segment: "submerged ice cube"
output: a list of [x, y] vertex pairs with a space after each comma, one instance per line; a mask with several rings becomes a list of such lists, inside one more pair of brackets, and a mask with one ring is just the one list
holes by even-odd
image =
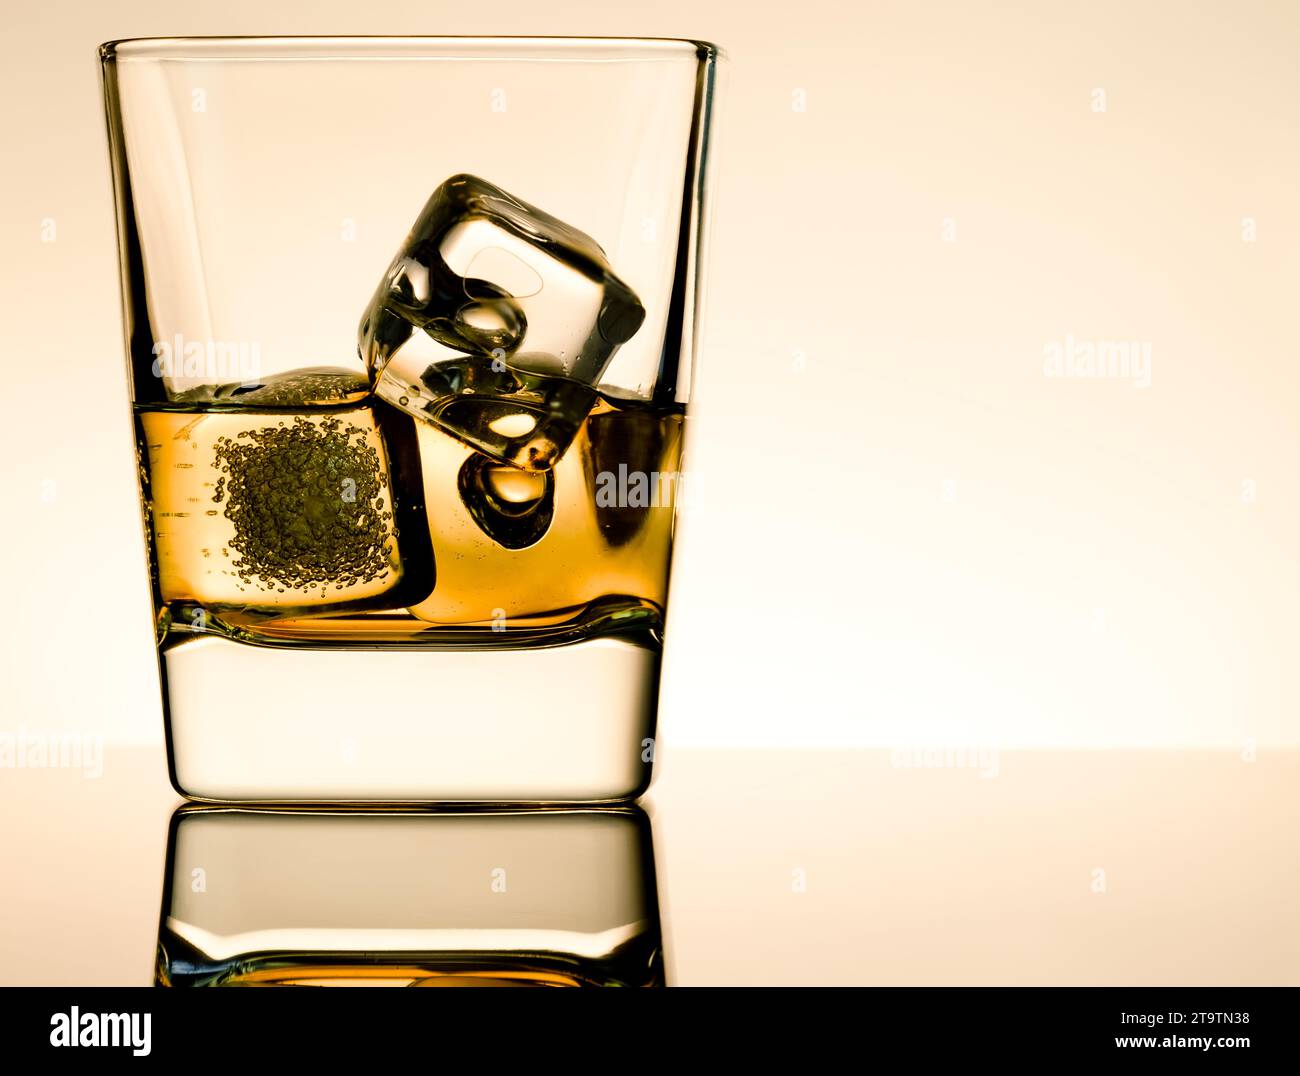
[[596, 400], [595, 387], [618, 347], [638, 331], [646, 314], [636, 295], [613, 273], [602, 250], [590, 237], [479, 178], [459, 174], [445, 181], [431, 196], [372, 299], [360, 326], [359, 347], [380, 398], [436, 425], [488, 455], [527, 470], [546, 471], [561, 457]]
[[264, 405], [299, 406], [299, 410], [156, 411], [139, 415], [145, 455], [142, 461], [159, 593], [165, 602], [186, 602], [221, 610], [321, 612], [399, 604], [426, 596], [433, 585], [413, 423], [409, 418], [382, 407], [345, 405], [333, 410], [309, 406], [320, 390], [318, 371], [305, 371], [275, 383]]

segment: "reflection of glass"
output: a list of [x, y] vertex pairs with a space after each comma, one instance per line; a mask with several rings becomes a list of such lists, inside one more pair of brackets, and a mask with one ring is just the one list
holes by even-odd
[[183, 807], [172, 817], [156, 974], [159, 985], [484, 985], [662, 985], [664, 974], [649, 820], [639, 808], [443, 811]]
[[[715, 48], [689, 40], [470, 38], [217, 38], [121, 41], [101, 49], [121, 247], [129, 377], [174, 784], [189, 797], [218, 802], [593, 802], [629, 799], [647, 786], [685, 421], [693, 358]], [[437, 101], [435, 136], [411, 127], [411, 102]]]

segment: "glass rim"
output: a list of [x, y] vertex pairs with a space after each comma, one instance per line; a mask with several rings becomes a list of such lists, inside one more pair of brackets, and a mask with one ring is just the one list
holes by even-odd
[[697, 61], [716, 60], [723, 51], [713, 43], [692, 38], [537, 35], [242, 35], [121, 38], [104, 42], [97, 48], [102, 63], [125, 61], [161, 61], [198, 62], [220, 60], [287, 62], [343, 60], [374, 61], [393, 59], [471, 61], [552, 61], [593, 60], [607, 62], [636, 62], [693, 59]]

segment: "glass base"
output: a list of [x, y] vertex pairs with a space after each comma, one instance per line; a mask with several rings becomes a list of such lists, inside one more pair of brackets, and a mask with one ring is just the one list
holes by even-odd
[[173, 784], [186, 797], [208, 802], [455, 803], [581, 803], [629, 800], [649, 787], [660, 659], [660, 646], [649, 632], [529, 649], [301, 648], [252, 645], [209, 634], [165, 643], [161, 659]]

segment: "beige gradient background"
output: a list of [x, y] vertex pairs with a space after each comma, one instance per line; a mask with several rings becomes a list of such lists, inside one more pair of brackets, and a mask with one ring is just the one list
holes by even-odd
[[[4, 298], [7, 395], [0, 430], [5, 495], [2, 727], [95, 733], [140, 749], [110, 757], [102, 783], [71, 773], [0, 775], [9, 810], [64, 820], [64, 843], [28, 826], [7, 858], [40, 884], [7, 889], [4, 981], [133, 981], [147, 978], [169, 794], [156, 757], [161, 731], [129, 436], [113, 219], [94, 46], [113, 37], [198, 34], [479, 33], [691, 36], [718, 41], [728, 53], [709, 292], [691, 465], [701, 491], [684, 516], [668, 642], [656, 832], [679, 981], [1296, 982], [1295, 856], [1300, 516], [1296, 288], [1300, 257], [1300, 9], [1291, 3], [706, 3], [370, 3], [52, 3], [7, 13], [0, 295]], [[1152, 385], [1045, 378], [1043, 348], [1064, 338], [1149, 341]], [[926, 745], [998, 748], [1002, 775], [898, 769], [890, 751]], [[66, 945], [40, 945], [39, 916], [58, 917]], [[1099, 864], [1111, 868], [1111, 890], [1099, 901], [1088, 880]], [[808, 892], [792, 897], [791, 871], [808, 869]], [[105, 796], [122, 802], [110, 828]]]

